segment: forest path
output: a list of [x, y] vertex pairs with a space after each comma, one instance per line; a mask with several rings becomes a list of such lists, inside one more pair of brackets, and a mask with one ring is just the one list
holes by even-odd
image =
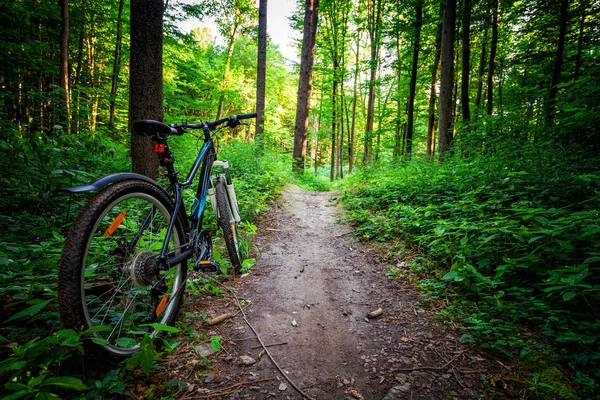
[[[246, 314], [277, 362], [293, 382], [308, 395], [317, 399], [401, 399], [476, 398], [483, 393], [480, 376], [483, 370], [487, 374], [494, 363], [475, 348], [458, 342], [461, 335], [432, 318], [433, 312], [410, 286], [403, 287], [386, 276], [369, 245], [352, 241], [351, 227], [341, 221], [343, 214], [331, 192], [310, 192], [288, 185], [279, 202], [262, 219], [256, 236], [257, 260], [251, 274], [227, 283], [237, 289], [238, 297], [244, 300]], [[239, 313], [231, 322], [209, 327], [205, 334], [222, 336], [223, 351], [211, 359], [212, 364], [202, 384], [194, 385], [189, 389], [197, 395], [215, 394], [222, 390], [228, 394], [221, 398], [258, 399], [302, 399], [301, 395], [284, 379], [266, 355], [259, 357], [262, 348]], [[213, 297], [189, 296], [185, 312], [206, 312], [211, 318], [227, 312], [236, 313], [236, 307], [231, 297]], [[172, 369], [179, 377], [191, 364], [175, 354], [181, 366]], [[241, 356], [249, 356], [258, 362], [247, 366], [241, 365]], [[383, 315], [369, 320], [366, 314], [381, 307]]]

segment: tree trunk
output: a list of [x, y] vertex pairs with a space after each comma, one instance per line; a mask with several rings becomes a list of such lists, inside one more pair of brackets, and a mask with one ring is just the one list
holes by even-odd
[[488, 115], [492, 115], [493, 107], [493, 86], [495, 69], [498, 34], [498, 7], [499, 5], [498, 0], [494, 0], [493, 16], [492, 25], [492, 35], [490, 53], [489, 68], [487, 80], [487, 108], [486, 110]]
[[382, 0], [373, 0], [369, 2], [369, 31], [371, 51], [370, 66], [370, 73], [367, 111], [363, 158], [363, 163], [367, 163], [371, 160], [372, 140], [374, 120], [375, 98], [375, 90], [377, 74], [380, 56], [380, 42], [382, 14]]
[[259, 7], [258, 49], [257, 64], [257, 83], [256, 106], [257, 117], [256, 124], [255, 142], [262, 148], [263, 144], [264, 122], [265, 101], [266, 89], [266, 64], [267, 42], [267, 0], [260, 0]]
[[440, 19], [436, 36], [434, 60], [432, 68], [432, 77], [431, 82], [429, 103], [428, 116], [427, 155], [433, 158], [435, 146], [435, 112], [436, 108], [438, 72], [441, 54], [441, 42], [443, 13], [444, 7], [441, 3], [439, 15]]
[[476, 98], [475, 103], [476, 112], [480, 107], [481, 103], [483, 87], [484, 78], [486, 62], [487, 40], [488, 31], [489, 19], [486, 18], [484, 25], [483, 37], [482, 42], [482, 46], [479, 65], [478, 76], [478, 85]]
[[115, 108], [118, 78], [120, 69], [122, 38], [122, 19], [124, 0], [119, 0], [119, 7], [117, 23], [117, 28], [116, 39], [113, 63], [112, 81], [110, 98], [109, 115], [109, 128], [114, 134], [115, 126]]
[[292, 171], [303, 175], [306, 156], [306, 144], [308, 132], [308, 120], [310, 105], [310, 97], [312, 89], [312, 74], [314, 59], [314, 54], [318, 15], [319, 0], [306, 0], [306, 5], [304, 21], [304, 27], [300, 71], [298, 94], [296, 117], [294, 133], [294, 139], [293, 162]]
[[575, 66], [574, 79], [578, 78], [580, 73], [582, 56], [583, 44], [584, 31], [586, 15], [587, 0], [582, 0], [580, 6], [581, 19], [579, 29], [577, 45], [577, 53], [576, 57]]
[[464, 0], [463, 4], [462, 33], [462, 67], [461, 90], [461, 100], [462, 116], [463, 122], [467, 125], [470, 120], [469, 88], [470, 70], [470, 36], [471, 4], [471, 0]]
[[558, 85], [560, 82], [560, 78], [564, 54], [565, 43], [568, 17], [568, 0], [561, 0], [560, 19], [559, 26], [560, 24], [559, 38], [553, 72], [551, 85], [546, 112], [546, 126], [551, 126], [553, 118], [554, 118], [556, 101], [555, 101], [558, 90]]
[[158, 177], [158, 158], [151, 151], [151, 140], [133, 133], [131, 128], [134, 121], [144, 119], [163, 120], [163, 91], [162, 68], [162, 29], [164, 4], [162, 0], [131, 0], [130, 13], [131, 24], [130, 53], [130, 89], [129, 112], [129, 123], [131, 134], [131, 146], [132, 168], [133, 172], [140, 173], [154, 179]]
[[454, 38], [456, 15], [456, 0], [444, 0], [444, 12], [441, 41], [441, 78], [439, 104], [438, 143], [439, 156], [442, 160], [450, 144], [452, 124], [452, 97], [454, 73]]
[[68, 58], [69, 56], [69, 19], [68, 0], [59, 0], [61, 12], [60, 50], [59, 77], [59, 86], [64, 91], [63, 96], [64, 106], [60, 113], [65, 117], [60, 119], [65, 122], [67, 134], [70, 134], [70, 99], [69, 76]]
[[412, 63], [411, 78], [409, 86], [409, 95], [407, 107], [407, 121], [406, 144], [406, 156], [410, 159], [412, 151], [412, 145], [414, 125], [414, 107], [416, 87], [418, 64], [422, 18], [423, 1], [419, 0], [416, 5], [415, 10], [416, 14], [415, 27], [415, 32], [413, 54]]
[[358, 80], [360, 57], [360, 31], [357, 34], [356, 48], [354, 77], [353, 88], [352, 111], [352, 115], [351, 126], [349, 133], [348, 147], [349, 167], [349, 174], [351, 174], [353, 169], [354, 155], [354, 143], [355, 133], [356, 111], [358, 92]]
[[335, 164], [336, 156], [336, 130], [337, 126], [336, 124], [337, 120], [336, 109], [337, 85], [338, 85], [336, 73], [338, 67], [337, 63], [337, 59], [334, 59], [334, 76], [332, 92], [332, 115], [331, 148], [331, 153], [330, 176], [330, 181], [333, 182], [335, 173], [335, 169], [336, 163]]

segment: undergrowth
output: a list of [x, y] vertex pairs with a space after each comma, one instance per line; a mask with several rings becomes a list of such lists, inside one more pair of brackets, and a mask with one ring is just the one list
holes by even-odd
[[[69, 195], [58, 189], [83, 184], [103, 175], [130, 170], [130, 161], [127, 157], [128, 147], [97, 134], [74, 135], [25, 133], [5, 124], [0, 131], [0, 163], [3, 167], [0, 183], [0, 228], [2, 235], [0, 242], [0, 305], [3, 318], [0, 335], [0, 398], [53, 398], [57, 395], [69, 398], [103, 398], [126, 395], [128, 383], [141, 374], [147, 374], [153, 368], [159, 368], [160, 352], [149, 339], [142, 344], [142, 350], [120, 366], [108, 371], [85, 370], [82, 363], [85, 356], [85, 342], [93, 339], [92, 332], [77, 332], [63, 328], [59, 318], [56, 288], [58, 262], [65, 236], [78, 211], [90, 195]], [[242, 228], [247, 238], [255, 229], [253, 222], [258, 214], [265, 210], [287, 178], [282, 162], [268, 152], [257, 157], [254, 144], [232, 140], [222, 146], [221, 158], [230, 160], [243, 221]], [[171, 145], [177, 157], [177, 167], [184, 172], [196, 157], [194, 137], [189, 136], [172, 141]], [[178, 343], [168, 338], [161, 349], [170, 352]], [[178, 331], [170, 326], [159, 329]], [[132, 375], [128, 370], [139, 371]]]
[[[383, 242], [398, 238], [417, 246], [424, 255], [407, 268], [420, 277], [421, 286], [428, 295], [451, 300], [441, 314], [464, 329], [463, 341], [476, 342], [520, 361], [543, 375], [549, 361], [560, 366], [562, 381], [571, 381], [573, 388], [585, 397], [597, 392], [600, 379], [600, 214], [600, 174], [598, 159], [585, 159], [567, 151], [540, 144], [530, 147], [520, 143], [512, 147], [506, 143], [494, 154], [483, 156], [456, 154], [441, 163], [422, 159], [391, 164], [379, 164], [354, 175], [346, 182], [344, 194], [345, 205], [360, 237]], [[543, 397], [558, 388], [555, 378], [539, 381], [548, 387], [536, 385]], [[566, 390], [563, 397], [570, 398]]]

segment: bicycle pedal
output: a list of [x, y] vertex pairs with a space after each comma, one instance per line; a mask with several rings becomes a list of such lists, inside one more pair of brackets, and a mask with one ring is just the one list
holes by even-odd
[[219, 268], [218, 264], [214, 261], [210, 260], [199, 260], [195, 263], [194, 267], [194, 271], [199, 272], [197, 271], [208, 273], [212, 273], [219, 272]]

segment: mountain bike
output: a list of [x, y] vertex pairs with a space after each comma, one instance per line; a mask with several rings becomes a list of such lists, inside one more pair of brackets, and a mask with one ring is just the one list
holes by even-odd
[[[242, 120], [256, 117], [256, 113], [236, 115], [214, 121], [195, 124], [167, 124], [152, 120], [137, 121], [133, 125], [133, 132], [151, 139], [153, 152], [157, 154], [161, 166], [165, 167], [168, 184], [164, 187], [148, 177], [133, 173], [122, 173], [105, 176], [83, 186], [67, 188], [67, 192], [76, 193], [100, 190], [81, 210], [66, 239], [60, 262], [58, 290], [61, 319], [66, 327], [78, 331], [82, 329], [92, 336], [93, 346], [112, 359], [123, 359], [135, 353], [146, 335], [155, 340], [166, 327], [174, 323], [182, 303], [186, 282], [189, 260], [193, 260], [194, 271], [217, 272], [219, 267], [213, 258], [212, 237], [203, 226], [204, 212], [209, 198], [226, 246], [229, 260], [236, 271], [241, 271], [243, 259], [237, 229], [240, 217], [234, 186], [230, 176], [228, 161], [217, 161], [214, 139], [216, 132], [226, 126], [234, 129]], [[204, 142], [185, 180], [180, 181], [174, 165], [175, 161], [168, 144], [169, 136], [182, 135], [191, 128], [203, 131]], [[191, 186], [199, 172], [199, 178], [194, 200], [189, 214], [184, 204], [183, 191]]]

